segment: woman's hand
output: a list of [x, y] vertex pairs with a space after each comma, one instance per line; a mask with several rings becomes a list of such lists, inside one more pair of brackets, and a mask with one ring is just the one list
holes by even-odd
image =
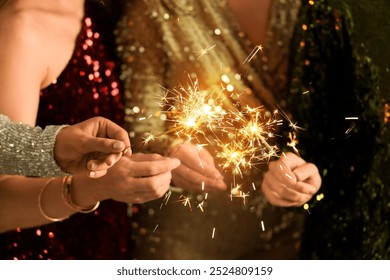
[[284, 156], [275, 161], [270, 162], [269, 169], [265, 174], [262, 184], [262, 190], [265, 196], [270, 203], [276, 206], [290, 207], [291, 206], [301, 206], [312, 198], [312, 197], [319, 189], [322, 181], [317, 167], [313, 163], [308, 163], [298, 156], [292, 153], [288, 153]]
[[131, 155], [130, 142], [127, 132], [122, 128], [108, 119], [100, 117], [94, 117], [83, 122], [63, 128], [57, 135], [54, 150], [54, 156], [57, 163], [63, 170], [69, 173], [75, 173], [84, 172], [88, 173], [90, 177], [98, 178], [106, 174], [108, 169], [114, 165], [122, 157], [122, 151], [126, 150], [128, 155]]
[[137, 153], [130, 156], [124, 156], [113, 167], [109, 169], [106, 175], [97, 179], [90, 179], [85, 176], [74, 176], [73, 182], [75, 191], [81, 186], [78, 194], [74, 194], [74, 199], [79, 198], [75, 202], [85, 206], [92, 205], [97, 201], [109, 199], [130, 203], [142, 203], [162, 197], [169, 189], [172, 176], [171, 171], [180, 165], [179, 159], [170, 159], [157, 154], [147, 154]]
[[172, 149], [169, 154], [170, 157], [179, 159], [181, 162], [180, 166], [172, 172], [172, 180], [175, 186], [188, 190], [195, 191], [199, 191], [203, 190], [207, 192], [212, 191], [225, 190], [227, 187], [223, 180], [223, 177], [215, 166], [213, 158], [207, 150], [199, 148], [192, 144], [183, 144]]

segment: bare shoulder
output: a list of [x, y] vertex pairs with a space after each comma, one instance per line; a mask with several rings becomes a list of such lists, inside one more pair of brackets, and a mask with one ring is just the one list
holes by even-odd
[[76, 38], [81, 26], [81, 21], [65, 14], [56, 13], [42, 9], [29, 8], [25, 9], [9, 7], [6, 9], [0, 9], [0, 41], [5, 43], [0, 45], [0, 51], [4, 55], [2, 56], [27, 58], [35, 67], [36, 72], [42, 71], [43, 75], [41, 83], [42, 87], [45, 87], [58, 77], [66, 65], [70, 58], [74, 48]]

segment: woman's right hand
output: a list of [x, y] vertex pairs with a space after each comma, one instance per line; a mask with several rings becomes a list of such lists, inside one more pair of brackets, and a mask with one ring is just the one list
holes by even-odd
[[291, 153], [286, 153], [285, 156], [269, 163], [269, 170], [265, 173], [262, 184], [262, 192], [267, 199], [272, 205], [284, 207], [296, 207], [301, 206], [310, 200], [313, 196], [320, 188], [322, 180], [317, 167], [312, 163], [307, 162], [295, 154]]
[[172, 176], [171, 171], [180, 166], [180, 160], [176, 159], [167, 158], [157, 154], [149, 154], [137, 153], [130, 156], [123, 156], [114, 166], [110, 168], [105, 176], [97, 179], [92, 179], [85, 176], [74, 176], [73, 182], [74, 196], [75, 202], [81, 205], [92, 205], [98, 201], [109, 199], [129, 203], [142, 203], [162, 197], [169, 189]]
[[215, 191], [222, 191], [227, 189], [226, 183], [223, 181], [223, 177], [216, 167], [212, 155], [205, 149], [200, 149], [196, 146], [188, 143], [189, 144], [183, 144], [173, 148], [169, 154], [170, 157], [179, 159], [182, 164], [172, 174], [172, 180], [176, 186], [191, 191], [204, 191], [208, 192]]

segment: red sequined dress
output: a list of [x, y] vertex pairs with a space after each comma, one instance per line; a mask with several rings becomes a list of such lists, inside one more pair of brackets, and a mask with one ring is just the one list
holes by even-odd
[[[76, 44], [75, 51], [68, 65], [56, 82], [41, 92], [40, 103], [37, 124], [42, 127], [53, 124], [72, 124], [97, 115], [111, 119], [119, 124], [123, 123], [123, 112], [122, 91], [117, 73], [117, 64], [114, 54], [113, 41], [113, 32], [114, 21], [110, 22], [110, 16], [102, 5], [87, 2], [83, 26]], [[126, 204], [112, 201], [104, 201], [95, 213], [74, 215], [66, 221], [36, 228], [12, 231], [0, 235], [0, 259], [121, 259], [128, 258], [129, 246], [128, 238], [129, 234], [129, 224]]]

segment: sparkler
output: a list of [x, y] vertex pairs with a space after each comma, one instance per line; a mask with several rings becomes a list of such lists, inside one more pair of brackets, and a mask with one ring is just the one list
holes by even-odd
[[193, 83], [191, 79], [186, 88], [182, 86], [171, 90], [166, 90], [167, 92], [163, 98], [160, 106], [164, 107], [168, 106], [166, 113], [168, 117], [167, 121], [172, 123], [171, 128], [168, 130], [160, 134], [154, 135], [150, 133], [145, 134], [144, 143], [145, 144], [155, 139], [165, 135], [174, 133], [177, 137], [189, 140], [200, 135], [204, 135], [204, 131], [215, 129], [222, 123], [226, 112], [222, 107], [225, 97], [222, 93], [210, 93], [198, 89], [198, 82], [196, 79]]
[[[244, 202], [249, 193], [241, 191], [233, 194], [236, 183], [236, 176], [243, 178], [243, 169], [250, 169], [263, 162], [268, 161], [278, 153], [278, 146], [269, 144], [269, 140], [275, 137], [276, 126], [280, 125], [282, 120], [278, 118], [278, 111], [276, 110], [271, 114], [262, 106], [253, 108], [248, 106], [241, 107], [239, 100], [232, 105], [226, 107], [226, 99], [233, 94], [223, 86], [220, 91], [209, 91], [199, 89], [198, 80], [192, 81], [191, 77], [186, 87], [182, 86], [166, 91], [160, 103], [162, 107], [167, 109], [163, 111], [167, 116], [167, 120], [170, 124], [170, 128], [164, 132], [159, 134], [145, 133], [144, 138], [144, 144], [169, 134], [173, 134], [180, 139], [186, 141], [195, 140], [198, 150], [202, 149], [205, 144], [200, 141], [213, 142], [217, 148], [215, 152], [216, 158], [220, 159], [220, 167], [225, 171], [231, 171], [233, 178], [231, 197], [237, 197], [242, 198]], [[188, 199], [180, 196], [179, 200], [185, 206], [191, 207]], [[221, 75], [222, 83], [226, 83], [228, 75]], [[203, 205], [198, 207], [203, 211]], [[201, 188], [204, 190], [204, 181]]]
[[[287, 120], [289, 126], [294, 132], [290, 134], [290, 146], [298, 153], [296, 146], [298, 142], [296, 138], [295, 131], [303, 129], [293, 122], [280, 108], [271, 113], [261, 106], [254, 108], [240, 105], [240, 97], [243, 93], [234, 93], [234, 87], [230, 82], [229, 74], [222, 74], [219, 89], [211, 91], [200, 89], [198, 80], [190, 78], [186, 86], [179, 86], [172, 89], [167, 89], [161, 86], [165, 91], [164, 95], [159, 104], [163, 108], [162, 112], [167, 116], [166, 120], [169, 124], [169, 129], [159, 134], [145, 133], [143, 142], [145, 145], [156, 139], [170, 134], [185, 142], [195, 141], [199, 150], [211, 143], [216, 146], [215, 155], [219, 160], [219, 166], [226, 172], [231, 171], [233, 182], [231, 186], [231, 198], [241, 197], [244, 202], [249, 193], [241, 190], [241, 185], [236, 184], [236, 176], [243, 178], [243, 170], [254, 168], [258, 165], [268, 161], [272, 158], [278, 156], [279, 148], [275, 145], [269, 144], [276, 135], [276, 127], [282, 125], [283, 120]], [[244, 62], [250, 62], [262, 48], [260, 44], [254, 48]], [[186, 196], [180, 196], [178, 201], [192, 209], [190, 201]], [[206, 54], [217, 45], [214, 45], [203, 50], [197, 59]], [[196, 206], [203, 212], [203, 202]], [[238, 101], [232, 101], [233, 94]], [[204, 182], [202, 182], [202, 191], [204, 191]], [[252, 187], [256, 189], [253, 182]], [[216, 85], [211, 85], [214, 89]]]

